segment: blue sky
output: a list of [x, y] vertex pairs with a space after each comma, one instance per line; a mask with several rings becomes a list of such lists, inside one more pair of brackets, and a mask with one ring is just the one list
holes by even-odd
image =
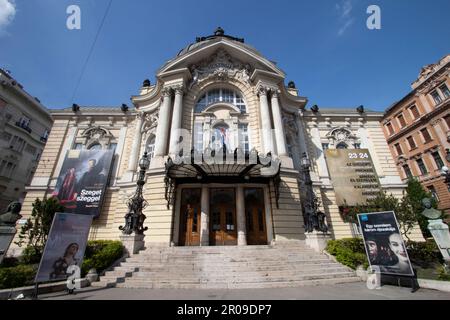
[[[73, 101], [71, 100], [81, 71], [100, 24], [109, 0], [0, 0], [0, 67], [10, 70], [15, 78], [33, 95], [38, 97], [48, 108], [64, 108], [75, 102], [81, 105], [118, 105], [129, 102], [130, 96], [136, 94], [144, 79], [148, 78], [154, 83], [156, 70], [197, 37], [211, 35], [217, 26], [222, 26], [228, 34], [243, 38], [270, 60], [274, 60], [287, 75], [287, 81], [294, 80], [301, 95], [308, 97], [310, 106], [314, 104], [325, 107], [354, 107], [362, 104], [368, 108], [381, 111], [409, 92], [411, 82], [416, 79], [422, 66], [436, 62], [450, 51], [450, 0], [402, 0], [370, 1], [362, 0], [276, 1], [236, 0], [208, 1], [204, 0], [180, 1], [114, 0], [104, 25]], [[370, 30], [366, 27], [367, 7], [376, 3], [381, 9], [381, 30]], [[66, 29], [67, 7], [74, 4], [81, 7], [81, 30]]]

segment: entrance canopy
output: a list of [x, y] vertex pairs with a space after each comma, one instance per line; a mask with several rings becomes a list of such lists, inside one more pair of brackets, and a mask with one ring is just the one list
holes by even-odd
[[168, 202], [168, 206], [173, 202], [174, 192], [176, 185], [187, 183], [222, 183], [226, 184], [247, 183], [264, 183], [268, 184], [272, 180], [275, 187], [276, 198], [278, 203], [280, 172], [281, 163], [280, 159], [273, 157], [270, 153], [261, 157], [255, 149], [245, 153], [237, 149], [233, 152], [228, 152], [223, 148], [216, 150], [208, 148], [202, 153], [192, 150], [190, 155], [186, 156], [176, 156], [173, 160], [170, 156], [165, 163], [166, 175], [165, 181], [166, 187], [165, 195]]

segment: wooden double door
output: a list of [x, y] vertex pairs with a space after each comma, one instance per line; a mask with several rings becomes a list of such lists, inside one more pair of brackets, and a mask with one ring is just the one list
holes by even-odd
[[237, 232], [236, 213], [235, 188], [210, 188], [210, 195], [209, 240], [211, 246], [218, 245], [237, 245]]
[[267, 245], [267, 232], [265, 215], [264, 196], [264, 192], [262, 188], [244, 188], [245, 204], [246, 226], [247, 241], [247, 245]]
[[190, 188], [188, 189], [182, 189], [181, 197], [180, 216], [180, 224], [179, 245], [184, 246], [200, 246], [201, 213], [201, 188]]

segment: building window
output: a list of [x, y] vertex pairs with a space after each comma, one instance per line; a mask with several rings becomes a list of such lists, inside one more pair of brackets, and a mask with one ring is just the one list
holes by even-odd
[[354, 146], [355, 149], [360, 149], [361, 148], [361, 144], [359, 143], [355, 143]]
[[441, 92], [446, 99], [450, 97], [450, 91], [447, 86], [446, 84], [442, 84], [439, 88]]
[[329, 149], [329, 143], [322, 143], [322, 150], [326, 150]]
[[195, 107], [195, 113], [199, 113], [203, 111], [210, 105], [215, 103], [222, 102], [232, 104], [239, 108], [242, 114], [246, 112], [246, 106], [244, 101], [241, 95], [233, 90], [227, 89], [214, 89], [209, 91], [200, 98], [197, 103]]
[[407, 137], [407, 140], [410, 146], [410, 148], [411, 150], [416, 148], [417, 147], [414, 140], [412, 136], [408, 136], [410, 137]]
[[431, 94], [432, 97], [436, 105], [440, 104], [442, 102], [442, 98], [441, 97], [437, 91], [433, 91]]
[[403, 154], [403, 152], [400, 144], [398, 143], [394, 145], [397, 153], [397, 155], [399, 155]]
[[239, 137], [239, 144], [240, 148], [245, 152], [243, 153], [247, 153], [250, 151], [249, 140], [248, 129], [248, 125], [246, 124], [239, 124], [239, 133], [238, 131]]
[[0, 164], [0, 176], [2, 176], [7, 178], [11, 178], [16, 168], [16, 166], [14, 163], [3, 160]]
[[404, 166], [403, 164], [403, 169], [406, 177], [409, 179], [413, 177], [412, 173], [409, 166], [406, 163]]
[[22, 152], [26, 144], [26, 142], [21, 138], [17, 136], [14, 136], [11, 142], [10, 148], [18, 152]]
[[202, 153], [203, 151], [203, 123], [197, 122], [194, 126], [194, 150], [197, 152]]
[[420, 171], [422, 175], [426, 175], [428, 172], [424, 162], [423, 163], [423, 159], [419, 159], [416, 161]]
[[229, 150], [230, 148], [230, 144], [229, 129], [227, 125], [223, 124], [219, 124], [214, 127], [212, 131], [211, 142], [211, 149], [216, 150], [218, 150], [222, 148], [225, 150]]
[[0, 139], [4, 141], [9, 142], [11, 140], [12, 136], [11, 134], [7, 132], [4, 132], [0, 135]]
[[149, 160], [152, 161], [150, 160], [154, 157], [155, 145], [155, 136], [153, 135], [151, 135], [148, 140], [146, 148], [147, 155]]
[[450, 130], [450, 114], [449, 114], [445, 116], [444, 119], [449, 130]]
[[438, 169], [442, 169], [440, 168], [444, 167], [444, 163], [438, 151], [436, 151], [432, 153], [432, 156], [435, 162]]
[[340, 142], [336, 147], [336, 149], [347, 149], [348, 147], [346, 143], [342, 142]]
[[431, 135], [430, 134], [428, 130], [426, 129], [428, 128], [425, 128], [420, 130], [424, 139], [424, 142], [427, 143], [431, 141], [432, 141]]
[[386, 127], [388, 131], [389, 135], [393, 135], [394, 134], [394, 130], [392, 125], [390, 122], [386, 124]]
[[407, 125], [405, 120], [403, 114], [401, 114], [397, 116], [397, 118], [399, 122], [401, 128], [407, 127], [405, 126]]
[[435, 186], [428, 186], [427, 188], [429, 192], [430, 192], [432, 197], [437, 201], [439, 201], [438, 193], [437, 192], [435, 188], [433, 187]]
[[416, 105], [414, 105], [408, 110], [410, 110], [413, 117], [413, 119], [418, 119], [420, 116], [420, 114]]

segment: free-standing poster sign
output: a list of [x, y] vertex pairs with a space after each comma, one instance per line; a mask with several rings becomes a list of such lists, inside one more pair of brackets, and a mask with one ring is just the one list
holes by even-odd
[[404, 242], [399, 230], [397, 221], [393, 211], [387, 212], [365, 213], [358, 214], [358, 219], [363, 236], [367, 255], [370, 265], [374, 267], [379, 267], [381, 273], [386, 274], [402, 276], [413, 276], [414, 274]]
[[92, 215], [95, 217], [99, 216], [105, 192], [109, 177], [113, 156], [113, 150], [69, 150], [67, 154], [60, 173], [53, 196], [57, 197], [62, 205], [66, 208], [65, 212]]
[[89, 215], [82, 215], [66, 213], [56, 213], [54, 218], [35, 280], [36, 283], [49, 281], [64, 280], [69, 276], [66, 272], [70, 266], [75, 265], [81, 268], [82, 261], [87, 243], [88, 236], [93, 217]]

